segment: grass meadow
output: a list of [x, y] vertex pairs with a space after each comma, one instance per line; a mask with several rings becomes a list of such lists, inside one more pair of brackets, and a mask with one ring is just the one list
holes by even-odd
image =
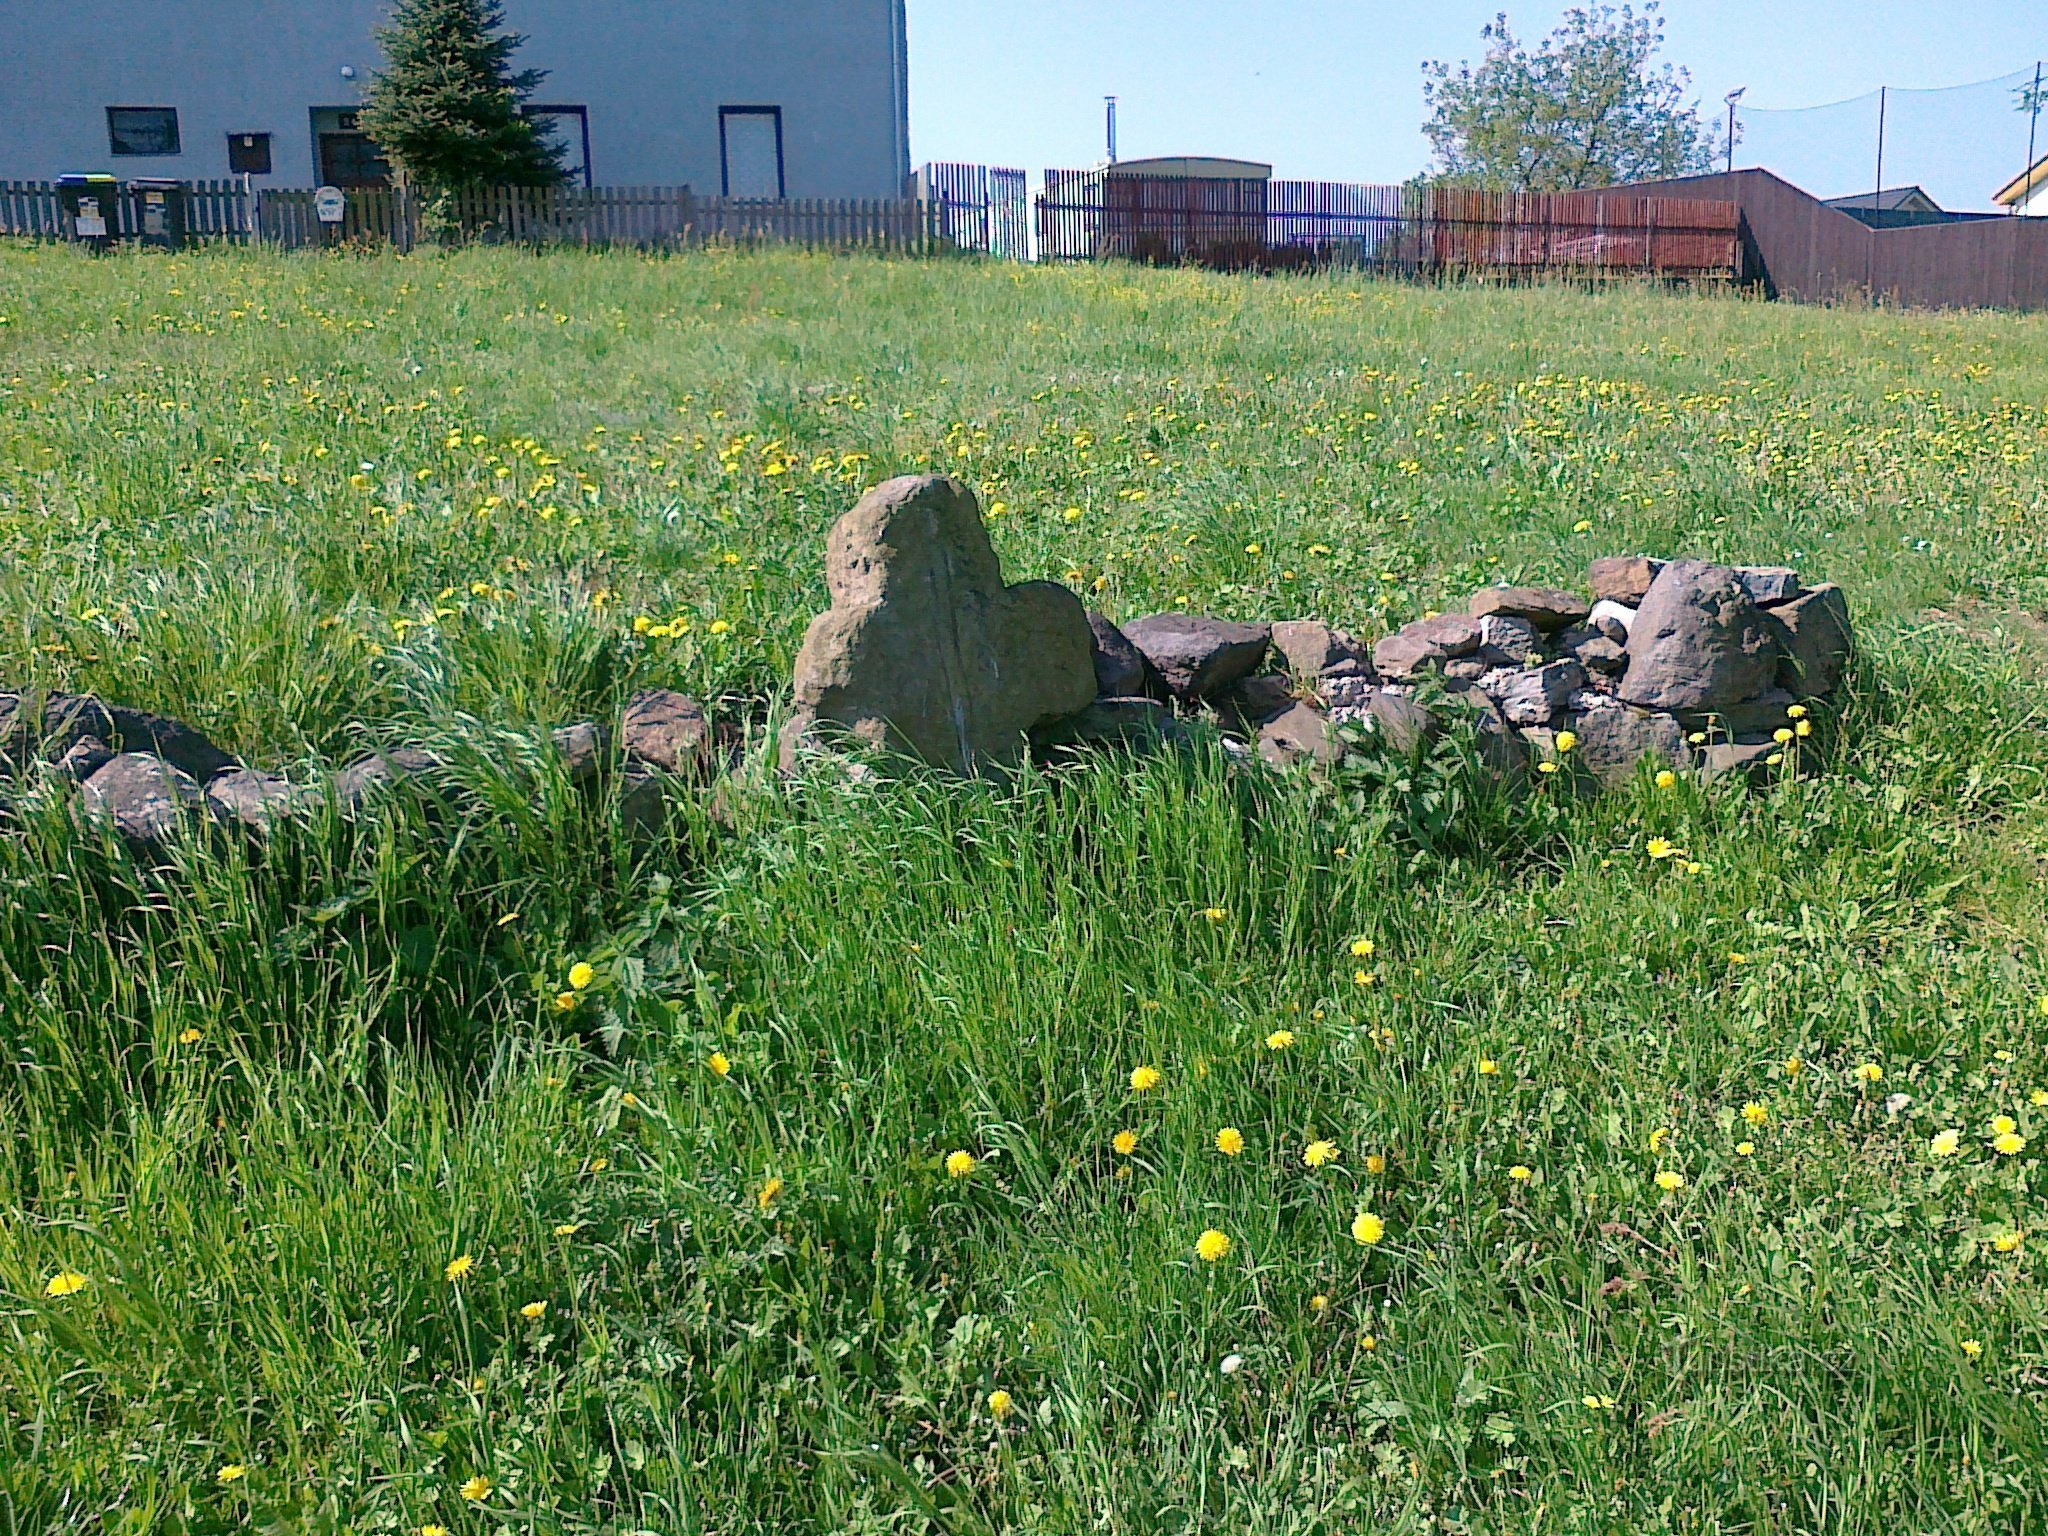
[[[358, 823], [320, 814], [267, 847], [189, 846], [153, 866], [81, 830], [31, 774], [0, 793], [0, 1532], [607, 1533], [1991, 1533], [2048, 1531], [2048, 709], [2048, 317], [1836, 311], [1643, 290], [1457, 288], [781, 254], [112, 257], [19, 245], [0, 252], [0, 683], [74, 688], [178, 715], [259, 764], [308, 775], [378, 740], [438, 745], [470, 792], [456, 807], [400, 796]], [[822, 583], [821, 534], [867, 484], [929, 468], [974, 482], [1011, 575], [1065, 578], [1113, 614], [1321, 615], [1370, 637], [1498, 577], [1572, 583], [1593, 555], [1640, 552], [1789, 564], [1848, 588], [1862, 651], [1817, 772], [1769, 784], [1501, 796], [1458, 742], [1319, 782], [1191, 759], [1094, 761], [1001, 783], [776, 781], [766, 732]], [[718, 701], [755, 744], [719, 797], [688, 795], [651, 849], [564, 780], [539, 743], [652, 684]]]

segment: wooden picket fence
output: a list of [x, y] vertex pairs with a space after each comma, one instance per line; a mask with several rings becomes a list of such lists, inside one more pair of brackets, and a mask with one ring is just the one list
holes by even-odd
[[[474, 242], [655, 248], [727, 243], [923, 251], [946, 246], [944, 209], [920, 199], [745, 199], [700, 196], [687, 187], [638, 186], [597, 188], [482, 188], [460, 193], [449, 208], [452, 223]], [[313, 189], [252, 189], [239, 182], [185, 183], [188, 239], [262, 243], [289, 249], [338, 244], [383, 245], [410, 251], [422, 238], [418, 200], [395, 188], [350, 189], [339, 226], [322, 226], [316, 215]], [[0, 234], [57, 240], [66, 236], [57, 186], [47, 182], [0, 182]], [[142, 224], [125, 187], [117, 197], [123, 234], [132, 235]]]

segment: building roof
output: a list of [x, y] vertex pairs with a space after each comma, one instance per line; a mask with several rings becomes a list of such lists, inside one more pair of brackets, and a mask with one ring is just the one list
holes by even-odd
[[1105, 168], [1108, 174], [1193, 179], [1270, 180], [1273, 168], [1270, 164], [1222, 158], [1199, 157], [1162, 157], [1119, 161]]
[[1842, 210], [1895, 211], [1906, 209], [1939, 212], [1941, 207], [1918, 185], [1887, 188], [1873, 194], [1866, 193], [1823, 200], [1826, 206]]
[[1994, 194], [1994, 202], [2002, 206], [2012, 206], [2025, 200], [2036, 188], [2048, 183], [2048, 155], [2044, 155]]

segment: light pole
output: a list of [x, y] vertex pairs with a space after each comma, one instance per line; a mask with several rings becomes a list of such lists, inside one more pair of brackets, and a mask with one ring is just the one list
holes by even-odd
[[1117, 96], [1107, 94], [1104, 98], [1106, 111], [1106, 147], [1108, 164], [1115, 165], [1117, 158], [1117, 127], [1116, 118]]
[[1728, 109], [1726, 147], [1726, 172], [1732, 176], [1736, 126], [1736, 111], [1737, 103], [1747, 90], [1745, 85], [1730, 91], [1724, 98]]

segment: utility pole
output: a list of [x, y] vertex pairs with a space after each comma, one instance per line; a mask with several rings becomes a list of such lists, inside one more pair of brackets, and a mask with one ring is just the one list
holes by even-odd
[[1117, 161], [1117, 96], [1108, 94], [1104, 99], [1106, 110], [1106, 157], [1109, 164], [1114, 165]]
[[1724, 97], [1728, 109], [1726, 139], [1726, 172], [1732, 176], [1737, 122], [1736, 117], [1737, 102], [1746, 93], [1746, 86], [1735, 88]]
[[1876, 155], [1876, 185], [1874, 192], [1872, 211], [1877, 212], [1881, 203], [1883, 152], [1887, 94], [1889, 89], [1881, 85], [1877, 130]]
[[2029, 98], [2030, 121], [2027, 156], [2022, 173], [2022, 192], [2009, 207], [2012, 214], [2018, 214], [2022, 205], [2027, 202], [2033, 185], [2031, 176], [2036, 160], [2036, 132], [2042, 104], [2042, 61], [2037, 61], [2033, 85]]

